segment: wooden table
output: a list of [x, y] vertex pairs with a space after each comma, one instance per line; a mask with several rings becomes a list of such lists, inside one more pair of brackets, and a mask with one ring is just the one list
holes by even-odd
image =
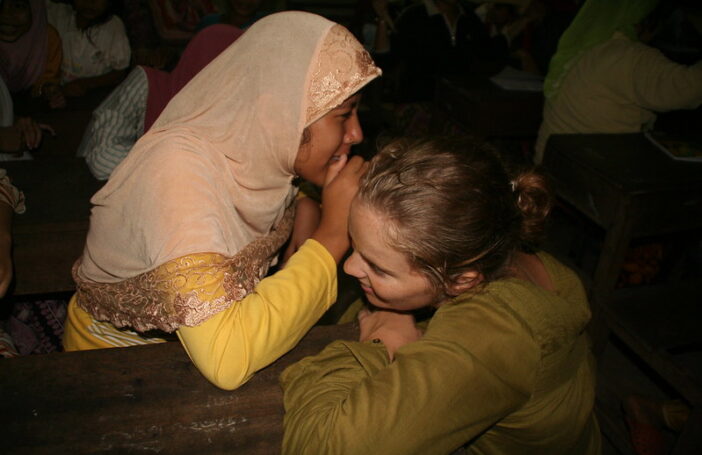
[[[676, 161], [654, 146], [641, 134], [620, 135], [560, 135], [550, 137], [542, 164], [554, 180], [558, 196], [605, 230], [605, 237], [595, 270], [590, 292], [594, 315], [591, 330], [595, 353], [601, 353], [613, 334], [623, 342], [639, 360], [644, 363], [658, 375], [690, 405], [692, 412], [676, 443], [674, 454], [702, 453], [702, 381], [700, 320], [702, 297], [698, 284], [675, 283], [613, 291], [631, 239], [655, 235], [673, 233], [702, 227], [702, 164]], [[613, 425], [602, 420], [603, 433], [613, 435]]]
[[553, 179], [558, 196], [605, 230], [606, 234], [593, 277], [592, 296], [596, 299], [606, 298], [613, 290], [630, 241], [635, 238], [683, 231], [702, 227], [702, 163], [675, 161], [653, 145], [641, 134], [622, 134], [618, 135], [554, 135], [548, 140], [542, 167]]
[[351, 324], [341, 326], [321, 326], [313, 328], [295, 349], [257, 374], [247, 384], [232, 392], [220, 390], [208, 382], [194, 367], [179, 343], [173, 342], [156, 345], [13, 358], [0, 362], [0, 430], [3, 453], [22, 454], [109, 454], [137, 453], [194, 454], [279, 454], [282, 437], [282, 393], [277, 378], [285, 367], [305, 356], [314, 355], [334, 339], [357, 339], [357, 327]]
[[8, 295], [19, 295], [49, 293], [74, 290], [74, 284], [71, 275], [71, 266], [82, 252], [88, 227], [91, 197], [103, 184], [91, 175], [84, 160], [75, 156], [84, 129], [90, 117], [89, 106], [84, 109], [52, 112], [43, 115], [41, 121], [50, 124], [56, 131], [56, 138], [46, 135], [39, 150], [32, 151], [34, 160], [1, 162], [0, 166], [6, 169], [14, 185], [25, 193], [27, 212], [13, 217], [13, 260], [15, 271], [15, 279]]
[[504, 90], [486, 78], [466, 77], [446, 77], [438, 80], [435, 99], [437, 106], [466, 131], [487, 138], [531, 138], [536, 136], [541, 122], [543, 106], [543, 94], [539, 92], [508, 90]]
[[[699, 324], [702, 319], [702, 290], [697, 283], [682, 283], [618, 289], [602, 307], [603, 318], [611, 332], [625, 344], [638, 359], [656, 373], [656, 383], [662, 378], [672, 390], [689, 405], [691, 413], [677, 437], [670, 455], [702, 454], [702, 334]], [[610, 436], [617, 423], [602, 420], [601, 424], [605, 432]]]

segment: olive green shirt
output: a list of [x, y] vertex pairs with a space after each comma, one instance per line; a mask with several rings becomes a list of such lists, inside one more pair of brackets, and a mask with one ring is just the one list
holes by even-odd
[[557, 290], [552, 292], [515, 278], [502, 279], [489, 284], [477, 295], [464, 294], [441, 306], [431, 320], [422, 339], [399, 348], [391, 363], [382, 344], [336, 341], [316, 356], [306, 358], [286, 369], [281, 376], [286, 413], [283, 454], [448, 454], [466, 444], [466, 452], [473, 454], [570, 454], [600, 454], [599, 428], [593, 414], [595, 379], [593, 362], [584, 328], [591, 316], [586, 297], [578, 276], [550, 256], [539, 253]]

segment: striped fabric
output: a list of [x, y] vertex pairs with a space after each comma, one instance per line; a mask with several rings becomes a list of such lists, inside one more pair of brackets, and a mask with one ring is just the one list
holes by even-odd
[[143, 133], [148, 91], [148, 81], [144, 70], [137, 66], [130, 73], [127, 77], [100, 105], [93, 113], [76, 155], [85, 157], [88, 166], [94, 176], [100, 180], [107, 180], [114, 169], [126, 156], [136, 141]]
[[92, 324], [87, 327], [88, 332], [108, 346], [115, 347], [125, 347], [129, 346], [162, 343], [167, 340], [157, 337], [147, 337], [130, 330], [120, 329], [115, 328], [112, 324], [93, 320]]

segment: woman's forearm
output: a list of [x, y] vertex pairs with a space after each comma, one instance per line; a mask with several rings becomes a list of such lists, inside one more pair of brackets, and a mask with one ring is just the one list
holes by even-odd
[[275, 274], [262, 280], [251, 294], [196, 327], [182, 327], [176, 331], [191, 359], [205, 377], [220, 388], [232, 390], [246, 382], [255, 372], [273, 362], [297, 344], [302, 337], [336, 299], [336, 265], [323, 246], [313, 241], [309, 241], [291, 257], [286, 267]]

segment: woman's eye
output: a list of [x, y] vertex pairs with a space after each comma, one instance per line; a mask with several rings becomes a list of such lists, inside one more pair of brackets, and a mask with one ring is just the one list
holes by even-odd
[[385, 276], [386, 274], [386, 272], [375, 265], [373, 264], [370, 266], [374, 273], [380, 276]]

